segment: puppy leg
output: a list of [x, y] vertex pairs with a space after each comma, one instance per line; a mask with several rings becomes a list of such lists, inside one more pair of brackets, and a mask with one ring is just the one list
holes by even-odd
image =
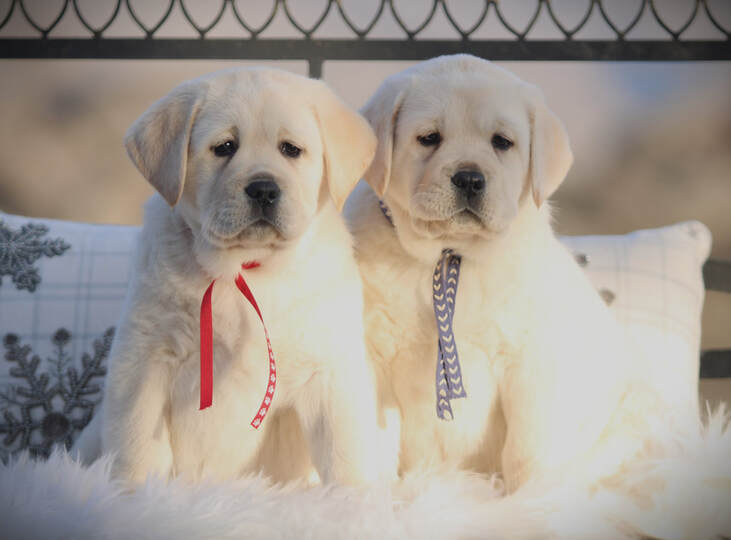
[[385, 367], [376, 363], [372, 363], [377, 383], [377, 436], [376, 449], [379, 453], [379, 466], [383, 477], [390, 480], [396, 479], [399, 470], [401, 439], [401, 413], [391, 381], [387, 375]]
[[173, 457], [168, 426], [169, 389], [171, 374], [170, 366], [160, 356], [139, 354], [139, 351], [122, 351], [109, 362], [111, 367], [106, 386], [107, 390], [103, 410], [102, 451], [117, 453], [114, 468], [115, 474], [132, 485], [142, 483], [148, 474], [156, 474], [167, 478], [173, 471]]
[[[522, 358], [516, 358], [508, 368], [500, 387], [501, 400], [507, 425], [507, 436], [502, 456], [502, 463], [507, 489], [513, 491], [529, 479], [544, 476], [557, 476], [569, 469], [583, 477], [587, 474], [587, 460], [596, 459], [594, 455], [627, 389], [621, 371], [614, 368], [624, 360], [618, 359], [620, 352], [612, 353], [612, 346], [597, 339], [594, 351], [588, 347], [577, 346], [578, 337], [567, 336], [558, 340], [536, 340], [524, 349]], [[608, 461], [601, 466], [611, 468]]]
[[392, 437], [396, 426], [391, 425], [379, 430], [374, 376], [365, 360], [365, 352], [351, 350], [327, 365], [332, 367], [311, 380], [303, 393], [311, 398], [301, 398], [298, 409], [310, 447], [315, 465], [324, 483], [337, 482], [352, 484], [366, 484], [382, 480], [393, 480], [396, 476], [397, 453], [392, 450], [393, 444], [384, 444]]
[[312, 464], [311, 458], [307, 448], [308, 443], [303, 432], [299, 417], [293, 409], [288, 408], [277, 411], [266, 419], [266, 435], [258, 454], [255, 469], [261, 471], [275, 482], [280, 483], [307, 478], [316, 484], [317, 474]]

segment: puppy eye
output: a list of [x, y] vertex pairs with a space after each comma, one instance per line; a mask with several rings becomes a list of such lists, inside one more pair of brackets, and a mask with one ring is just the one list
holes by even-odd
[[235, 154], [238, 148], [238, 144], [232, 140], [230, 140], [218, 145], [213, 148], [214, 154], [219, 157], [229, 157]]
[[490, 141], [492, 145], [496, 150], [505, 151], [511, 148], [514, 144], [512, 141], [501, 135], [495, 134]]
[[438, 145], [442, 140], [440, 132], [432, 132], [426, 135], [417, 137], [418, 142], [423, 146], [427, 147], [434, 146]]
[[302, 149], [287, 141], [281, 143], [279, 148], [281, 153], [285, 156], [291, 158], [296, 158], [300, 156], [302, 152]]

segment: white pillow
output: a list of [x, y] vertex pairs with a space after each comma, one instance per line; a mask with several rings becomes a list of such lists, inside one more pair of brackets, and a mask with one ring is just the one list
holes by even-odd
[[711, 250], [711, 233], [705, 225], [697, 221], [690, 221], [656, 229], [640, 230], [624, 235], [562, 237], [562, 241], [574, 254], [627, 333], [628, 337], [636, 343], [642, 355], [642, 363], [636, 366], [639, 376], [650, 383], [672, 401], [679, 411], [697, 411], [701, 317], [705, 291], [702, 268]]
[[[0, 378], [0, 459], [22, 448], [30, 448], [32, 452], [45, 457], [54, 443], [70, 444], [88, 422], [101, 396], [105, 362], [126, 293], [139, 227], [83, 224], [0, 214], [0, 336], [2, 351]], [[689, 406], [696, 406], [700, 317], [704, 293], [701, 269], [710, 249], [710, 232], [700, 222], [688, 222], [668, 227], [617, 236], [566, 237], [561, 240], [574, 252], [603, 296], [614, 298], [609, 304], [626, 330], [648, 353], [648, 363], [637, 368], [678, 396], [678, 402], [694, 401]]]
[[96, 404], [100, 399], [106, 360], [112, 337], [112, 329], [117, 324], [130, 275], [130, 266], [139, 231], [138, 227], [92, 225], [0, 214], [0, 413], [0, 459], [16, 449], [29, 448], [35, 454], [46, 456], [54, 442], [70, 443], [89, 420]]

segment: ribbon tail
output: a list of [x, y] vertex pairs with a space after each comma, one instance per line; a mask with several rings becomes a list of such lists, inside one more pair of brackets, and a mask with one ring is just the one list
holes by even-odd
[[248, 285], [241, 274], [238, 274], [235, 279], [235, 283], [240, 291], [252, 306], [255, 310], [263, 325], [263, 318], [257, 303]]
[[201, 303], [200, 320], [200, 411], [212, 405], [213, 385], [213, 341], [212, 318], [212, 293], [215, 280], [210, 284], [205, 292]]
[[449, 398], [437, 397], [437, 415], [441, 420], [450, 421], [454, 419], [454, 417]]
[[269, 377], [267, 385], [267, 390], [257, 413], [250, 423], [251, 426], [256, 429], [261, 425], [271, 405], [276, 387], [276, 365], [267, 329], [256, 301], [248, 285], [241, 274], [237, 275], [235, 282], [240, 291], [249, 302], [255, 310], [262, 324], [265, 336], [268, 351], [269, 369]]
[[[451, 396], [451, 390], [449, 385], [448, 370], [441, 342], [438, 342], [439, 349], [438, 353], [436, 369], [436, 408], [437, 416], [443, 420], [453, 420], [453, 415], [450, 402]], [[442, 389], [444, 391], [444, 395], [439, 394]]]
[[[451, 404], [452, 399], [467, 397], [461, 370], [455, 335], [453, 329], [453, 322], [457, 288], [459, 279], [461, 257], [453, 254], [452, 249], [445, 249], [437, 263], [433, 277], [433, 300], [438, 334], [437, 385], [437, 416], [444, 420], [452, 420], [454, 416], [452, 411]], [[440, 291], [444, 298], [438, 298], [436, 291]], [[443, 396], [440, 391], [444, 392]]]

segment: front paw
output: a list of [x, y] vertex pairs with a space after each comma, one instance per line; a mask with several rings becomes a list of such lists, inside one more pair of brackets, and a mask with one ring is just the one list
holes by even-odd
[[172, 476], [172, 468], [171, 464], [164, 461], [156, 463], [151, 463], [150, 460], [134, 460], [118, 458], [114, 460], [111, 470], [111, 477], [115, 480], [121, 483], [126, 491], [134, 491], [149, 480], [163, 482], [169, 481]]

